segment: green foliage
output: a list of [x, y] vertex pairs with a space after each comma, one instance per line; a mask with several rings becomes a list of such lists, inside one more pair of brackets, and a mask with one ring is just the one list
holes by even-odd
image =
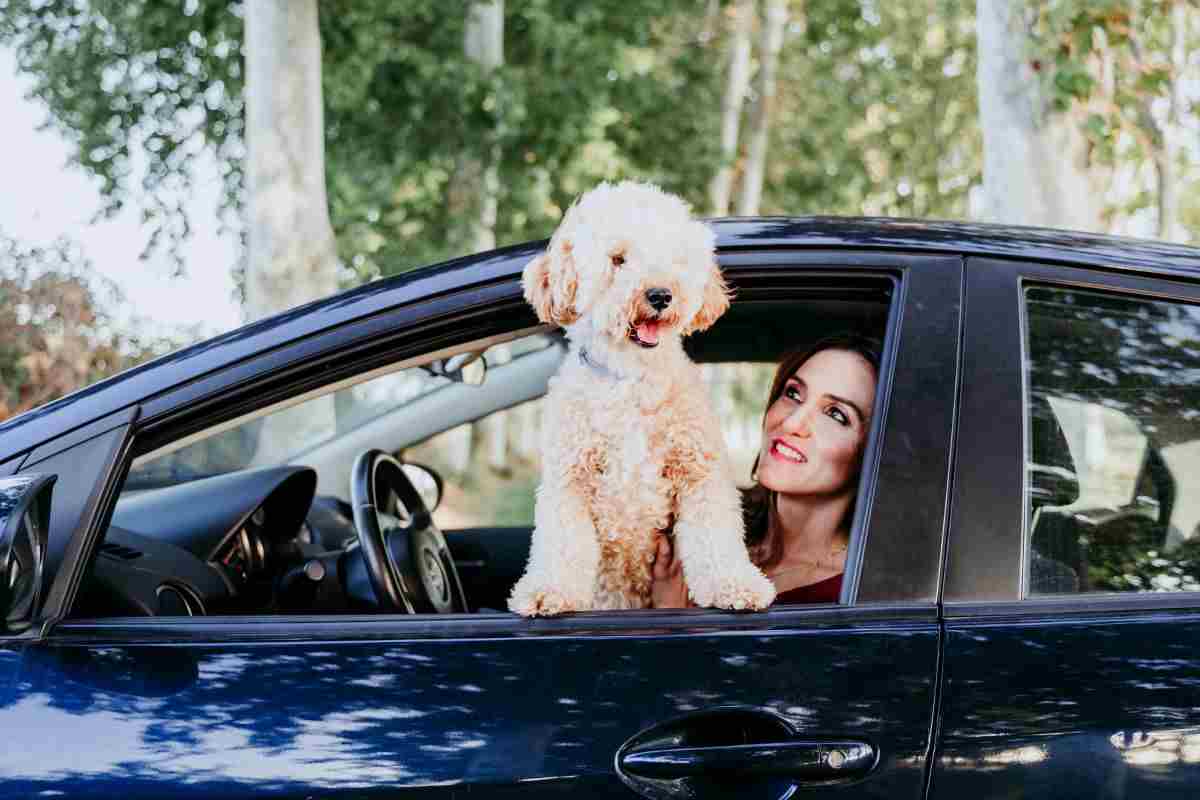
[[[505, 4], [504, 65], [488, 75], [462, 55], [466, 0], [324, 0], [320, 5], [329, 207], [346, 280], [358, 282], [457, 254], [446, 187], [463, 160], [486, 161], [496, 155], [501, 191], [495, 237], [502, 244], [546, 236], [574, 196], [600, 180], [635, 176], [655, 180], [705, 209], [707, 184], [719, 161], [717, 135], [728, 35], [727, 4], [708, 15], [700, 3], [615, 0], [573, 4], [544, 0]], [[814, 0], [793, 10], [793, 24], [785, 45], [763, 208], [769, 213], [833, 212], [965, 216], [965, 193], [978, 178], [979, 139], [975, 124], [973, 28], [969, 5], [940, 0], [894, 6], [865, 0]], [[0, 0], [0, 40], [17, 46], [20, 68], [35, 78], [34, 93], [48, 105], [52, 125], [73, 141], [77, 163], [100, 179], [108, 213], [141, 195], [155, 244], [177, 245], [188, 231], [181, 201], [203, 152], [215, 156], [225, 182], [224, 208], [237, 213], [242, 199], [242, 15], [240, 2], [189, 0], [181, 6], [156, 0]]]
[[[690, 17], [647, 0], [563, 4], [546, 0], [505, 6], [505, 64], [489, 75], [463, 57], [462, 45], [466, 3], [420, 3], [399, 9], [392, 3], [344, 1], [321, 4], [331, 211], [342, 257], [362, 280], [455, 255], [451, 213], [446, 200], [448, 185], [462, 159], [486, 161], [497, 153], [501, 196], [495, 235], [501, 244], [546, 236], [574, 196], [599, 180], [634, 175], [651, 176], [699, 201], [711, 168], [705, 159], [690, 160], [682, 171], [673, 157], [688, 141], [714, 139], [717, 102], [712, 99], [717, 76], [689, 43]], [[685, 114], [687, 108], [712, 108], [709, 114]]]
[[1084, 65], [1068, 60], [1062, 60], [1054, 74], [1054, 103], [1057, 110], [1066, 111], [1074, 100], [1085, 99], [1090, 95], [1096, 83]]
[[1181, 204], [1180, 217], [1182, 223], [1187, 230], [1194, 231], [1200, 231], [1200, 178], [1192, 178], [1182, 185], [1180, 192], [1182, 200]]
[[1102, 163], [1113, 164], [1122, 159], [1144, 160], [1153, 156], [1152, 148], [1160, 143], [1160, 124], [1151, 111], [1156, 101], [1167, 98], [1177, 77], [1169, 60], [1173, 0], [1056, 0], [1034, 5], [1030, 59], [1041, 69], [1052, 105], [1060, 113], [1082, 108], [1083, 125], [1091, 141], [1099, 147]]
[[238, 208], [241, 189], [242, 70], [240, 53], [242, 26], [239, 3], [216, 0], [188, 0], [182, 4], [148, 0], [0, 0], [0, 41], [15, 47], [19, 68], [34, 79], [32, 94], [44, 102], [50, 111], [50, 124], [72, 142], [74, 161], [98, 179], [105, 204], [99, 213], [111, 216], [136, 197], [152, 234], [147, 250], [164, 246], [182, 269], [178, 246], [188, 234], [188, 221], [181, 205], [194, 180], [197, 159], [207, 150], [220, 164], [227, 208]]
[[962, 218], [967, 216], [967, 194], [981, 179], [981, 140], [976, 116], [974, 5], [944, 0], [879, 4], [854, 0], [810, 0], [785, 41], [781, 64], [778, 113], [774, 126], [763, 206], [765, 213], [823, 213]]
[[1168, 553], [1144, 546], [1144, 542], [1132, 537], [1124, 541], [1091, 549], [1088, 572], [1090, 587], [1096, 591], [1200, 591], [1200, 542], [1193, 540], [1184, 542]]

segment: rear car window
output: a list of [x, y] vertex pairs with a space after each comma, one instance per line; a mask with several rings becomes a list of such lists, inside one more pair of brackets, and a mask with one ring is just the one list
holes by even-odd
[[1026, 514], [1027, 530], [1026, 587], [1029, 595], [1107, 592], [1171, 592], [1200, 590], [1200, 307], [1186, 303], [1056, 287], [1029, 286], [1025, 289], [1026, 335]]

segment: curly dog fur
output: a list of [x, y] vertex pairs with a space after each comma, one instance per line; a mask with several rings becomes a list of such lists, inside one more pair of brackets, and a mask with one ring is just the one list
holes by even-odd
[[549, 387], [542, 430], [542, 476], [536, 499], [535, 522], [528, 565], [508, 600], [511, 611], [531, 617], [581, 610], [647, 607], [656, 532], [671, 528], [692, 599], [697, 605], [736, 609], [761, 609], [774, 600], [774, 585], [751, 563], [744, 543], [740, 502], [721, 431], [698, 371], [683, 350], [682, 337], [710, 326], [729, 307], [728, 291], [714, 257], [715, 235], [692, 216], [686, 202], [651, 185], [628, 182], [596, 186], [569, 209], [545, 252], [526, 265], [523, 275], [524, 294], [543, 322], [564, 326], [572, 347]]

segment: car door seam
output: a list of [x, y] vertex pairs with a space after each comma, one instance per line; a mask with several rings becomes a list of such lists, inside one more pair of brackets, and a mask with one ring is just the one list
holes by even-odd
[[951, 419], [950, 450], [946, 474], [943, 530], [939, 566], [939, 577], [936, 601], [937, 644], [929, 736], [926, 754], [924, 782], [922, 797], [926, 800], [931, 800], [933, 778], [940, 741], [944, 695], [946, 643], [947, 635], [943, 602], [943, 591], [948, 568], [947, 561], [953, 516], [955, 468], [957, 457], [963, 370], [965, 321], [967, 309], [965, 257], [959, 257], [959, 311], [956, 342], [956, 366]]

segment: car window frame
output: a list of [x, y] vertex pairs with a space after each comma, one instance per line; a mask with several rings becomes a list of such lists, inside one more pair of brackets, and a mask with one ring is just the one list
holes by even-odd
[[44, 443], [16, 460], [19, 464], [14, 473], [41, 473], [57, 475], [56, 487], [64, 487], [52, 500], [47, 545], [41, 608], [36, 610], [31, 628], [17, 638], [40, 638], [62, 617], [78, 590], [86, 569], [95, 555], [116, 499], [115, 491], [122, 481], [118, 467], [128, 461], [137, 411], [135, 407], [108, 415], [90, 424]]
[[1122, 592], [1032, 596], [1027, 592], [1028, 532], [1026, 461], [1029, 447], [1026, 411], [1028, 392], [1026, 369], [1028, 330], [1024, 289], [1031, 286], [1071, 289], [1120, 295], [1127, 298], [1200, 305], [1200, 281], [1184, 275], [1166, 275], [1112, 265], [1077, 266], [988, 257], [968, 258], [964, 283], [967, 312], [964, 319], [962, 385], [956, 451], [970, 447], [975, 457], [957, 456], [952, 488], [951, 517], [943, 598], [946, 617], [984, 616], [1015, 617], [1094, 612], [1117, 612], [1200, 607], [1200, 592]]
[[[636, 618], [608, 612], [586, 612], [566, 620], [544, 621], [555, 629], [627, 628], [649, 622], [646, 614], [681, 626], [762, 627], [810, 617], [832, 620], [862, 616], [935, 618], [944, 544], [953, 400], [956, 390], [961, 298], [962, 259], [957, 255], [892, 253], [850, 250], [746, 249], [718, 254], [732, 286], [780, 284], [823, 277], [892, 276], [895, 285], [882, 363], [915, 402], [923, 396], [944, 418], [914, 435], [930, 451], [943, 456], [918, 470], [898, 464], [915, 433], [881, 415], [864, 457], [864, 493], [876, 491], [880, 468], [904, 472], [907, 481], [938, 498], [924, 510], [924, 560], [919, 578], [928, 591], [913, 600], [870, 590], [881, 575], [895, 577], [895, 553], [912, 553], [911, 541], [892, 535], [888, 554], [867, 548], [874, 525], [901, 524], [914, 515], [903, 507], [911, 487], [896, 487], [883, 505], [877, 495], [856, 510], [855, 530], [863, 531], [851, 544], [841, 606], [779, 607], [761, 615], [742, 615], [709, 609], [638, 613]], [[409, 313], [404, 325], [393, 324], [381, 343], [378, 331], [393, 313], [356, 321], [326, 334], [341, 340], [314, 359], [312, 339], [293, 341], [205, 378], [205, 386], [187, 385], [146, 400], [124, 465], [113, 473], [118, 488], [133, 455], [228, 417], [378, 366], [383, 353], [392, 361], [478, 338], [484, 333], [526, 327], [532, 317], [521, 296], [518, 268], [508, 279], [467, 290], [471, 296], [457, 308], [444, 295], [426, 301], [438, 309], [405, 307]], [[232, 618], [67, 620], [62, 612], [57, 628], [62, 635], [87, 635], [85, 631], [161, 631], [230, 631], [242, 625], [287, 629], [294, 624], [309, 625], [395, 623], [426, 634], [500, 629], [527, 633], [529, 622], [504, 615], [421, 616], [410, 620], [406, 615], [250, 616]], [[880, 381], [880, 408], [892, 409], [896, 388], [890, 376]], [[919, 389], [934, 385], [945, 390], [935, 401]], [[862, 576], [869, 576], [867, 594], [859, 592]], [[215, 399], [227, 398], [214, 416]]]

